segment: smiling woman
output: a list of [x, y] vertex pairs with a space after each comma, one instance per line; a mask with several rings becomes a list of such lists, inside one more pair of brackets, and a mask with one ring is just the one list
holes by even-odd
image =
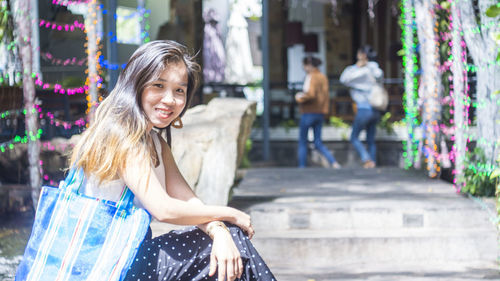
[[[120, 76], [114, 90], [98, 109], [95, 122], [84, 135], [73, 153], [73, 163], [83, 168], [89, 180], [84, 192], [91, 196], [117, 201], [125, 185], [135, 194], [134, 205], [145, 209], [157, 220], [174, 224], [198, 226], [152, 238], [150, 231], [143, 243], [127, 276], [127, 280], [139, 280], [141, 276], [157, 276], [152, 280], [197, 280], [212, 276], [215, 280], [215, 273], [218, 268], [218, 280], [234, 280], [237, 276], [249, 281], [267, 271], [268, 281], [274, 278], [249, 241], [254, 232], [248, 215], [230, 207], [204, 205], [195, 195], [180, 173], [173, 158], [169, 145], [161, 136], [161, 130], [169, 131], [174, 122], [180, 122], [198, 85], [198, 74], [200, 69], [185, 47], [173, 41], [154, 41], [140, 47], [133, 55]], [[228, 223], [229, 230], [222, 221]]]
[[[71, 174], [80, 171], [79, 176], [84, 178], [76, 191], [98, 201], [115, 202], [121, 206], [123, 201], [128, 200], [122, 205], [144, 210], [159, 221], [191, 227], [152, 238], [151, 229], [144, 231], [142, 237], [146, 236], [130, 260], [123, 262], [122, 277], [108, 280], [150, 280], [236, 280], [276, 280], [271, 272], [254, 248], [249, 239], [255, 234], [249, 215], [231, 207], [205, 205], [196, 196], [180, 173], [168, 144], [170, 136], [166, 142], [160, 134], [165, 129], [168, 137], [171, 126], [183, 116], [198, 85], [199, 66], [189, 54], [184, 46], [172, 41], [153, 41], [142, 46], [134, 53], [118, 79], [116, 86], [98, 108], [93, 123], [82, 135], [73, 152], [70, 165], [71, 169], [68, 184], [81, 181], [73, 180]], [[93, 272], [113, 253], [108, 250], [100, 250], [95, 267], [89, 266], [88, 276], [99, 276], [107, 280], [101, 272]], [[63, 260], [61, 267], [64, 271], [81, 273], [83, 267], [76, 262], [75, 253], [66, 253], [64, 257], [71, 256], [71, 267]], [[114, 226], [106, 224], [100, 228], [89, 229], [89, 236], [97, 236], [97, 232], [113, 232]], [[27, 260], [21, 268], [28, 272], [30, 267]], [[73, 229], [64, 229], [71, 238]], [[74, 249], [69, 245], [58, 245], [66, 249]], [[91, 248], [94, 253], [99, 246], [93, 244]], [[88, 258], [90, 253], [78, 253]], [[120, 247], [112, 249], [119, 253]], [[137, 231], [130, 226], [130, 232]], [[118, 219], [125, 215], [121, 212]], [[85, 280], [97, 280], [89, 277]]]
[[170, 64], [161, 74], [159, 78], [152, 82], [144, 89], [141, 100], [142, 106], [145, 113], [149, 120], [151, 126], [159, 128], [164, 128], [174, 121], [174, 118], [180, 120], [179, 116], [186, 104], [188, 79], [188, 75], [186, 67], [184, 63], [178, 62]]

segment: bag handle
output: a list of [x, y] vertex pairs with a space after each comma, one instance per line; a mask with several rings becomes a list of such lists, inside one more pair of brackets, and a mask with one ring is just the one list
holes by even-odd
[[130, 209], [133, 205], [134, 194], [133, 193], [126, 185], [123, 190], [120, 198], [118, 202], [117, 203], [116, 207], [119, 209], [123, 207], [127, 208], [125, 209]]
[[75, 168], [70, 168], [69, 171], [68, 175], [66, 176], [64, 180], [60, 182], [59, 187], [61, 189], [66, 189], [67, 186], [69, 186], [74, 176], [75, 170]]
[[[85, 175], [82, 168], [71, 167], [68, 175], [65, 179], [63, 183], [62, 181], [59, 188], [63, 189], [67, 192], [75, 193], [76, 194], [80, 194], [80, 189], [85, 181]], [[132, 207], [133, 203], [134, 195], [132, 191], [125, 185], [119, 199], [116, 203], [116, 207], [119, 209], [124, 207], [128, 209], [128, 208]]]

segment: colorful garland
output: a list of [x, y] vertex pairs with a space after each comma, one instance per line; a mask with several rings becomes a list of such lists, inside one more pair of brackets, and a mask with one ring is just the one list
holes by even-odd
[[61, 24], [54, 22], [48, 21], [43, 19], [39, 19], [39, 27], [43, 27], [47, 29], [71, 32], [76, 30], [74, 29], [79, 29], [83, 31], [85, 31], [85, 24], [79, 22], [75, 20], [72, 24]]
[[77, 4], [86, 4], [90, 2], [92, 0], [52, 0], [52, 4], [57, 5], [63, 6], [67, 6]]
[[54, 65], [60, 65], [64, 66], [71, 65], [77, 65], [81, 66], [85, 63], [87, 62], [87, 58], [75, 58], [77, 57], [63, 59], [59, 58], [56, 58], [55, 56], [48, 52], [41, 52], [40, 54], [42, 58]]
[[418, 81], [416, 75], [418, 69], [416, 52], [417, 46], [415, 40], [416, 26], [414, 18], [416, 17], [410, 0], [402, 0], [400, 5], [401, 11], [401, 17], [400, 22], [402, 33], [402, 48], [403, 54], [402, 63], [404, 70], [404, 87], [405, 89], [403, 99], [405, 114], [404, 120], [408, 131], [408, 139], [403, 142], [403, 147], [407, 148], [403, 151], [404, 163], [404, 167], [407, 169], [413, 166], [416, 160], [418, 153], [418, 143], [416, 135], [416, 130], [419, 126], [417, 102], [417, 90], [416, 92]]
[[[479, 163], [472, 163], [470, 159], [465, 159], [470, 141], [474, 141], [478, 144], [491, 144], [492, 140], [479, 135], [474, 128], [470, 128], [471, 120], [469, 113], [472, 106], [479, 115], [480, 109], [488, 105], [486, 100], [477, 100], [472, 102], [469, 95], [468, 74], [475, 74], [478, 70], [500, 66], [500, 61], [491, 61], [478, 66], [468, 62], [467, 47], [463, 35], [478, 33], [498, 25], [498, 22], [482, 24], [478, 27], [462, 30], [459, 24], [460, 20], [452, 17], [450, 8], [458, 2], [449, 0], [441, 2], [434, 10], [442, 17], [436, 21], [436, 31], [439, 36], [436, 40], [436, 47], [440, 48], [441, 60], [440, 65], [436, 65], [440, 72], [445, 94], [440, 100], [443, 109], [439, 121], [428, 128], [426, 134], [440, 134], [453, 143], [449, 154], [441, 141], [441, 149], [435, 144], [429, 147], [424, 155], [428, 159], [429, 157], [441, 159], [436, 170], [438, 172], [443, 160], [451, 160], [454, 164], [458, 161], [466, 164], [457, 168], [456, 164], [452, 171], [454, 176], [453, 180], [458, 191], [466, 184], [462, 179], [457, 179], [458, 175], [462, 176], [465, 169], [479, 175], [487, 176], [496, 168], [496, 164]], [[414, 52], [418, 46], [415, 41], [415, 27], [413, 1], [403, 0], [401, 4], [401, 17], [400, 21], [402, 32], [403, 58], [405, 94], [404, 99], [405, 119], [408, 131], [408, 139], [404, 142], [405, 150], [403, 154], [405, 168], [415, 167], [419, 159], [415, 159], [418, 149], [416, 145], [419, 137], [415, 135], [415, 130], [419, 125], [419, 120], [425, 112], [419, 113], [417, 109], [417, 102], [415, 90], [418, 81], [417, 76], [417, 67], [418, 59]], [[454, 47], [453, 44], [459, 44], [460, 49], [459, 56], [454, 57], [450, 49]], [[463, 89], [456, 90], [452, 82], [457, 80], [462, 81], [457, 85], [463, 85]], [[461, 72], [452, 71], [452, 65], [458, 61], [462, 67], [457, 67]]]

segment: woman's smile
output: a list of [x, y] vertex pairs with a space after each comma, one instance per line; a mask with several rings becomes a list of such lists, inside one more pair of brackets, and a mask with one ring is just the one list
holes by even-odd
[[156, 112], [157, 112], [159, 118], [164, 119], [168, 119], [173, 113], [172, 111], [167, 109], [161, 108], [156, 108]]
[[165, 128], [175, 120], [182, 112], [186, 104], [188, 76], [186, 67], [184, 63], [181, 62], [177, 63], [172, 63], [162, 72], [158, 78], [148, 84], [143, 91], [141, 99], [142, 103], [142, 107], [144, 112], [148, 118], [149, 122], [149, 128], [155, 127], [160, 128]]

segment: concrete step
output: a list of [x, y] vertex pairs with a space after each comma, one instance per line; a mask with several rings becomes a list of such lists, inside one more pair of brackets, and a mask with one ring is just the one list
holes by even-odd
[[492, 222], [481, 207], [476, 205], [458, 206], [454, 204], [445, 204], [430, 206], [425, 203], [421, 204], [409, 203], [402, 207], [399, 202], [381, 200], [377, 202], [359, 202], [351, 203], [329, 202], [324, 198], [312, 198], [306, 199], [302, 198], [303, 202], [296, 202], [280, 203], [279, 200], [271, 203], [261, 203], [245, 209], [251, 216], [256, 231], [264, 231], [271, 229], [278, 231], [298, 229], [321, 230], [377, 229], [435, 228], [447, 229], [452, 228], [476, 228], [493, 227]]
[[[497, 233], [489, 228], [465, 228], [445, 229], [428, 227], [424, 229], [418, 228], [396, 229], [367, 229], [321, 230], [301, 229], [276, 231], [272, 229], [257, 231], [252, 243], [280, 281], [359, 280], [419, 280], [423, 281], [448, 280], [477, 280], [488, 279], [500, 280], [497, 262], [498, 257], [497, 246]], [[156, 222], [151, 225], [154, 236], [183, 227]]]
[[491, 247], [497, 244], [497, 235], [489, 229], [461, 229], [445, 230], [427, 229], [391, 230], [383, 230], [316, 231], [310, 230], [288, 231], [258, 232], [252, 241], [256, 248], [266, 261], [274, 266], [283, 267], [330, 267], [345, 264], [379, 262], [393, 263], [393, 264], [413, 262], [464, 262], [473, 260], [480, 261], [495, 261], [498, 257], [497, 247]]
[[230, 205], [250, 213], [256, 232], [253, 243], [275, 274], [278, 280], [292, 281], [305, 280], [463, 280], [500, 279], [497, 266], [498, 254], [497, 230], [492, 220], [496, 211], [494, 199], [483, 198], [475, 200], [457, 194], [452, 185], [439, 180], [432, 180], [416, 171], [405, 171], [393, 168], [332, 170], [312, 168], [308, 169], [274, 169], [248, 169], [243, 180], [235, 190]]
[[272, 267], [273, 273], [279, 281], [336, 281], [341, 280], [345, 281], [356, 280], [383, 281], [463, 281], [496, 280], [500, 279], [500, 275], [496, 263], [470, 260], [466, 262], [451, 262], [441, 263], [437, 262], [429, 263], [378, 263], [374, 262], [369, 264], [364, 263], [348, 264], [345, 263], [337, 266], [323, 267], [302, 267], [299, 274], [296, 268], [278, 267]]

